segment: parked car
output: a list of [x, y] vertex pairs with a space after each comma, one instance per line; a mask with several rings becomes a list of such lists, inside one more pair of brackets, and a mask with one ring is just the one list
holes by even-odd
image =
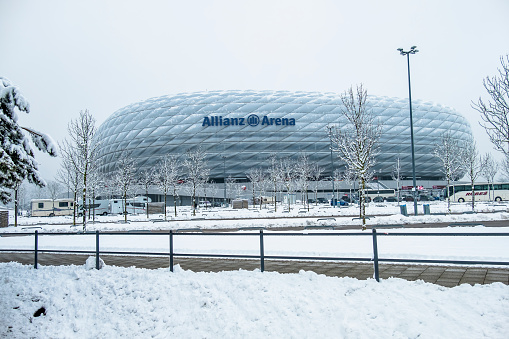
[[318, 201], [317, 200], [313, 199], [308, 199], [308, 204], [314, 204]]
[[331, 206], [338, 206], [336, 205], [343, 206], [348, 206], [349, 204], [349, 203], [341, 199], [337, 200], [339, 199], [335, 199], [331, 200]]
[[376, 196], [378, 197], [374, 197], [372, 201], [376, 203], [384, 202], [384, 198], [380, 196]]
[[317, 202], [320, 203], [329, 203], [329, 201], [325, 198], [317, 198]]
[[353, 197], [351, 197], [347, 195], [345, 195], [340, 199], [348, 203], [355, 203], [358, 201]]
[[398, 198], [396, 197], [387, 197], [386, 200], [386, 202], [398, 202]]

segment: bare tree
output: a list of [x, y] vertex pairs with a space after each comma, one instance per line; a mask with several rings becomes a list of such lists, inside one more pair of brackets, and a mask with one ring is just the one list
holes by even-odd
[[401, 170], [401, 165], [399, 155], [396, 160], [396, 164], [395, 164], [391, 173], [391, 176], [394, 181], [396, 181], [397, 195], [398, 201], [400, 201], [400, 189], [401, 185], [400, 184], [402, 179]]
[[351, 203], [353, 202], [352, 193], [352, 186], [356, 179], [355, 175], [347, 166], [342, 176], [342, 180], [346, 182], [349, 186], [349, 202]]
[[462, 154], [463, 167], [466, 171], [466, 174], [470, 180], [471, 185], [472, 203], [471, 201], [472, 211], [474, 211], [475, 205], [475, 189], [474, 184], [481, 172], [481, 159], [480, 159], [475, 140], [473, 138], [469, 138], [463, 142], [461, 156]]
[[322, 174], [324, 170], [316, 164], [312, 166], [311, 177], [311, 178], [313, 181], [313, 189], [315, 202], [315, 206], [318, 204], [317, 199], [318, 187], [320, 180]]
[[[253, 168], [249, 169], [246, 175], [247, 177], [250, 181], [252, 185], [252, 193], [253, 205], [256, 206], [256, 193], [257, 191], [261, 191], [261, 187], [263, 182], [264, 174], [261, 168]], [[260, 207], [262, 203], [261, 199], [262, 199], [260, 195], [260, 197]]]
[[226, 178], [226, 183], [227, 197], [230, 201], [231, 203], [232, 195], [232, 194], [236, 185], [237, 180], [230, 175]]
[[196, 214], [196, 208], [197, 204], [196, 199], [196, 193], [199, 188], [205, 183], [208, 177], [209, 171], [206, 165], [205, 158], [205, 153], [202, 149], [198, 149], [194, 151], [190, 151], [186, 152], [186, 158], [184, 159], [183, 166], [186, 171], [186, 182], [189, 184], [192, 197], [192, 202], [193, 216], [197, 215]]
[[498, 70], [498, 76], [486, 77], [483, 81], [483, 85], [490, 97], [486, 103], [480, 96], [477, 103], [472, 103], [472, 107], [480, 113], [483, 121], [481, 124], [484, 128], [495, 148], [503, 153], [509, 159], [509, 54], [504, 57], [500, 57], [501, 66]]
[[451, 132], [445, 132], [441, 137], [439, 143], [435, 145], [434, 151], [434, 155], [438, 158], [442, 165], [442, 171], [444, 175], [444, 179], [446, 180], [447, 192], [448, 208], [448, 212], [451, 213], [450, 206], [450, 188], [451, 182], [457, 178], [463, 167], [461, 152], [461, 148], [457, 140], [453, 138]]
[[127, 200], [131, 193], [133, 189], [135, 178], [136, 168], [136, 164], [134, 159], [127, 154], [123, 153], [119, 158], [116, 165], [116, 170], [113, 179], [116, 186], [120, 192], [123, 202], [124, 211], [123, 212], [124, 216], [124, 220], [127, 224]]
[[277, 158], [274, 154], [270, 156], [269, 161], [270, 164], [268, 170], [268, 175], [271, 186], [273, 190], [274, 211], [277, 212], [277, 190], [278, 186], [281, 181], [283, 176], [282, 169], [280, 163]]
[[148, 219], [149, 217], [148, 198], [149, 190], [150, 186], [155, 184], [156, 183], [155, 176], [155, 171], [152, 167], [152, 169], [146, 170], [141, 171], [137, 179], [137, 183], [144, 192], [144, 193], [147, 198], [146, 218]]
[[307, 203], [307, 208], [309, 213], [308, 189], [309, 187], [309, 181], [312, 177], [312, 173], [313, 169], [308, 157], [305, 153], [299, 156], [296, 168], [296, 173], [302, 195], [303, 195], [302, 199], [304, 207]]
[[[207, 209], [207, 194], [209, 186], [209, 178], [208, 173], [203, 179], [203, 184], [198, 187], [198, 192], [204, 194], [202, 195], [204, 202], [204, 208]], [[200, 196], [199, 194], [198, 199]]]
[[89, 188], [87, 195], [88, 197], [88, 202], [86, 210], [88, 213], [88, 219], [92, 218], [93, 222], [95, 222], [95, 205], [96, 197], [103, 188], [104, 184], [101, 174], [97, 171], [99, 170], [95, 166], [88, 176]]
[[481, 157], [481, 175], [487, 180], [488, 184], [488, 199], [492, 199], [490, 197], [490, 184], [491, 182], [493, 188], [494, 179], [498, 171], [499, 166], [497, 162], [492, 156], [490, 153], [486, 153], [485, 155]]
[[72, 160], [68, 158], [66, 152], [61, 151], [62, 156], [62, 160], [61, 167], [57, 172], [57, 180], [65, 186], [73, 195], [73, 225], [76, 225], [76, 218], [78, 214], [78, 209], [77, 198], [79, 190], [81, 186], [81, 177], [78, 171], [75, 170]]
[[261, 210], [263, 205], [264, 199], [265, 194], [268, 181], [262, 169], [262, 175], [258, 186], [258, 190], [260, 199], [260, 210]]
[[247, 187], [243, 184], [239, 182], [240, 183], [236, 183], [236, 185], [234, 187], [235, 192], [235, 196], [236, 198], [241, 199], [246, 188]]
[[167, 199], [167, 195], [170, 189], [173, 188], [173, 197], [174, 213], [177, 217], [177, 206], [176, 202], [177, 190], [177, 186], [180, 179], [181, 181], [181, 169], [177, 160], [177, 157], [172, 155], [165, 155], [159, 162], [156, 168], [156, 183], [159, 188], [163, 193], [164, 197], [164, 213], [165, 221], [167, 216], [166, 211]]
[[379, 152], [379, 148], [378, 141], [382, 132], [382, 124], [371, 112], [367, 106], [367, 91], [360, 85], [358, 85], [355, 92], [352, 87], [341, 95], [343, 117], [347, 120], [347, 124], [343, 126], [328, 126], [328, 130], [332, 145], [332, 149], [338, 156], [353, 172], [359, 181], [359, 196], [360, 200], [359, 209], [359, 214], [362, 221], [362, 229], [366, 230], [365, 199], [365, 193], [366, 185], [372, 177], [374, 173], [372, 169], [376, 162], [375, 158]]
[[209, 185], [208, 190], [210, 193], [212, 202], [211, 203], [211, 207], [215, 207], [216, 203], [216, 197], [219, 191], [215, 181], [213, 180], [211, 181], [210, 182], [210, 187]]
[[[84, 206], [87, 199], [88, 179], [88, 175], [93, 171], [97, 164], [97, 152], [99, 144], [93, 139], [96, 132], [95, 120], [88, 110], [80, 111], [79, 117], [75, 120], [72, 120], [68, 126], [68, 132], [71, 140], [65, 139], [61, 148], [64, 155], [72, 164], [73, 170], [79, 173], [81, 177], [82, 191], [82, 202]], [[86, 213], [83, 213], [83, 229], [86, 230]]]
[[16, 182], [14, 186], [14, 212], [15, 216], [14, 221], [14, 226], [17, 227], [18, 223], [19, 208], [20, 204], [20, 200], [22, 200], [26, 192], [26, 188], [25, 187], [24, 182]]
[[47, 184], [47, 191], [52, 201], [52, 211], [53, 217], [55, 214], [55, 201], [58, 197], [62, 191], [62, 186], [59, 182], [55, 181], [49, 181]]
[[293, 194], [295, 187], [295, 181], [297, 177], [297, 173], [296, 169], [297, 167], [295, 161], [289, 158], [285, 158], [280, 160], [280, 165], [282, 176], [282, 182], [287, 194], [288, 210], [289, 212], [291, 209], [291, 198]]

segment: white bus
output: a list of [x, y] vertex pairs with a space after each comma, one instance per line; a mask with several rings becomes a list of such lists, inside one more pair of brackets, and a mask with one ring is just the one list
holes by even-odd
[[54, 199], [56, 200], [48, 199], [35, 199], [31, 200], [31, 216], [38, 217], [43, 216], [47, 216], [51, 217], [56, 216], [73, 215], [74, 209], [74, 202], [72, 198], [64, 199]]
[[[509, 200], [509, 183], [480, 183], [478, 184], [474, 184], [474, 189], [475, 201], [495, 201], [500, 202]], [[471, 184], [458, 184], [450, 187], [448, 192], [446, 187], [444, 190], [444, 196], [446, 200], [449, 195], [454, 201], [463, 202], [472, 201], [472, 188]]]

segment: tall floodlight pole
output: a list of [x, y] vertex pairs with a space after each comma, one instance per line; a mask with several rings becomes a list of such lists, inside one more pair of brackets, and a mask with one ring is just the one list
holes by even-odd
[[222, 156], [223, 160], [223, 169], [224, 185], [224, 202], [225, 204], [227, 199], [226, 192], [226, 176], [225, 165], [225, 161], [226, 157], [224, 156]]
[[415, 174], [415, 162], [414, 145], [413, 122], [412, 104], [411, 95], [410, 69], [409, 55], [417, 53], [418, 51], [415, 46], [412, 46], [409, 51], [405, 51], [401, 48], [397, 49], [400, 53], [400, 54], [407, 57], [408, 80], [409, 94], [409, 99], [410, 121], [411, 143], [412, 165], [413, 186], [412, 191], [413, 189], [414, 211], [414, 215], [418, 215], [417, 200], [416, 175]]

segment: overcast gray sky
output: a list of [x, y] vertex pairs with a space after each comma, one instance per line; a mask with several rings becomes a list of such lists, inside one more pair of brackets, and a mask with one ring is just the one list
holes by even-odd
[[[509, 53], [509, 0], [462, 1], [442, 0], [413, 1], [409, 0], [321, 1], [134, 1], [0, 0], [0, 74], [19, 86], [31, 105], [31, 113], [20, 115], [20, 123], [50, 134], [57, 142], [66, 137], [68, 121], [77, 117], [80, 110], [89, 109], [99, 125], [116, 110], [131, 103], [156, 96], [193, 91], [238, 89], [342, 92], [352, 85], [362, 83], [371, 95], [408, 98], [407, 60], [395, 50], [416, 45], [420, 52], [411, 57], [412, 97], [453, 107], [469, 120], [481, 152], [494, 152], [482, 128], [478, 126], [479, 114], [471, 108], [471, 101], [485, 95], [482, 83], [484, 77], [496, 74], [501, 56]], [[41, 173], [48, 180], [52, 179], [61, 161], [37, 153]]]

